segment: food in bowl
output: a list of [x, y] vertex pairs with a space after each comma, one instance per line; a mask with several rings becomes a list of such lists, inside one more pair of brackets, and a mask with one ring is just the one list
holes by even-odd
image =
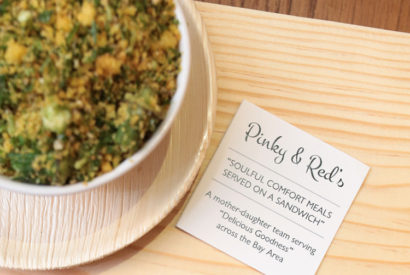
[[154, 133], [164, 118], [176, 89], [176, 79], [180, 69], [181, 54], [178, 47], [180, 36], [174, 10], [174, 3], [170, 0], [99, 0], [85, 1], [59, 0], [30, 0], [22, 1], [0, 0], [0, 173], [22, 182], [49, 185], [62, 185], [91, 180], [96, 177], [110, 171], [141, 148]]

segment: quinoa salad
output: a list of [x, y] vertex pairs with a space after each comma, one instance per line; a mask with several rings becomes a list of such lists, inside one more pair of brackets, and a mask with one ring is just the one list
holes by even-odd
[[172, 0], [11, 0], [0, 0], [0, 174], [28, 183], [48, 185], [62, 185], [91, 180], [97, 176], [110, 171], [141, 148], [156, 130], [166, 114], [176, 88], [176, 79], [180, 70], [179, 33]]

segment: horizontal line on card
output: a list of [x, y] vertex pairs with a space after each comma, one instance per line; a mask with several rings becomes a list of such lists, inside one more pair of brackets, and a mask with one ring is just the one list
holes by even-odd
[[257, 164], [287, 180], [298, 186], [308, 192], [315, 195], [320, 198], [330, 203], [335, 206], [340, 208], [340, 205], [318, 194], [300, 184], [293, 180], [281, 174], [269, 167], [268, 167], [261, 163], [253, 159], [234, 149], [230, 147], [229, 148], [230, 150], [253, 162]]

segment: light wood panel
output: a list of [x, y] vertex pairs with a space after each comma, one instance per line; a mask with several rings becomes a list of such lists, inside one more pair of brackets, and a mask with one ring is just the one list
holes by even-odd
[[346, 217], [317, 274], [410, 274], [410, 65], [410, 35], [321, 21], [317, 21], [219, 6], [199, 5], [207, 27], [217, 65], [218, 83], [218, 97], [216, 130], [222, 135], [242, 99], [246, 98], [280, 117], [368, 164], [371, 168], [369, 175]]
[[[280, 15], [208, 4], [196, 3], [205, 23], [214, 54], [218, 78], [218, 98], [215, 131], [198, 179], [216, 148], [241, 101], [247, 99], [371, 166], [371, 171], [340, 228], [318, 271], [319, 274], [410, 274], [410, 51], [410, 35], [406, 34]], [[163, 222], [143, 238], [117, 253], [97, 262], [65, 271], [55, 271], [51, 274], [258, 274], [254, 270], [183, 232], [174, 227], [184, 203], [180, 203]], [[12, 275], [24, 273], [4, 270], [2, 274]]]
[[410, 32], [410, 1], [404, 0], [199, 0], [199, 1], [260, 10], [317, 19], [322, 19], [365, 26], [406, 32]]

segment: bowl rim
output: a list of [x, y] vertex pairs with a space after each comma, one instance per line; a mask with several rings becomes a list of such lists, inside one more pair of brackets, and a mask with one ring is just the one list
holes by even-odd
[[126, 173], [133, 168], [137, 166], [156, 148], [165, 137], [170, 129], [181, 107], [184, 100], [190, 76], [191, 58], [191, 47], [189, 34], [186, 20], [179, 3], [178, 0], [174, 0], [175, 10], [175, 15], [179, 23], [178, 26], [181, 36], [179, 43], [179, 49], [181, 53], [181, 61], [180, 65], [181, 69], [177, 77], [177, 88], [171, 102], [170, 106], [164, 119], [154, 133], [144, 145], [135, 153], [130, 157], [126, 159], [111, 171], [97, 177], [87, 183], [81, 182], [61, 186], [49, 185], [41, 185], [30, 183], [15, 181], [6, 176], [0, 175], [0, 188], [10, 191], [32, 195], [66, 195], [86, 191], [105, 184], [118, 178]]

